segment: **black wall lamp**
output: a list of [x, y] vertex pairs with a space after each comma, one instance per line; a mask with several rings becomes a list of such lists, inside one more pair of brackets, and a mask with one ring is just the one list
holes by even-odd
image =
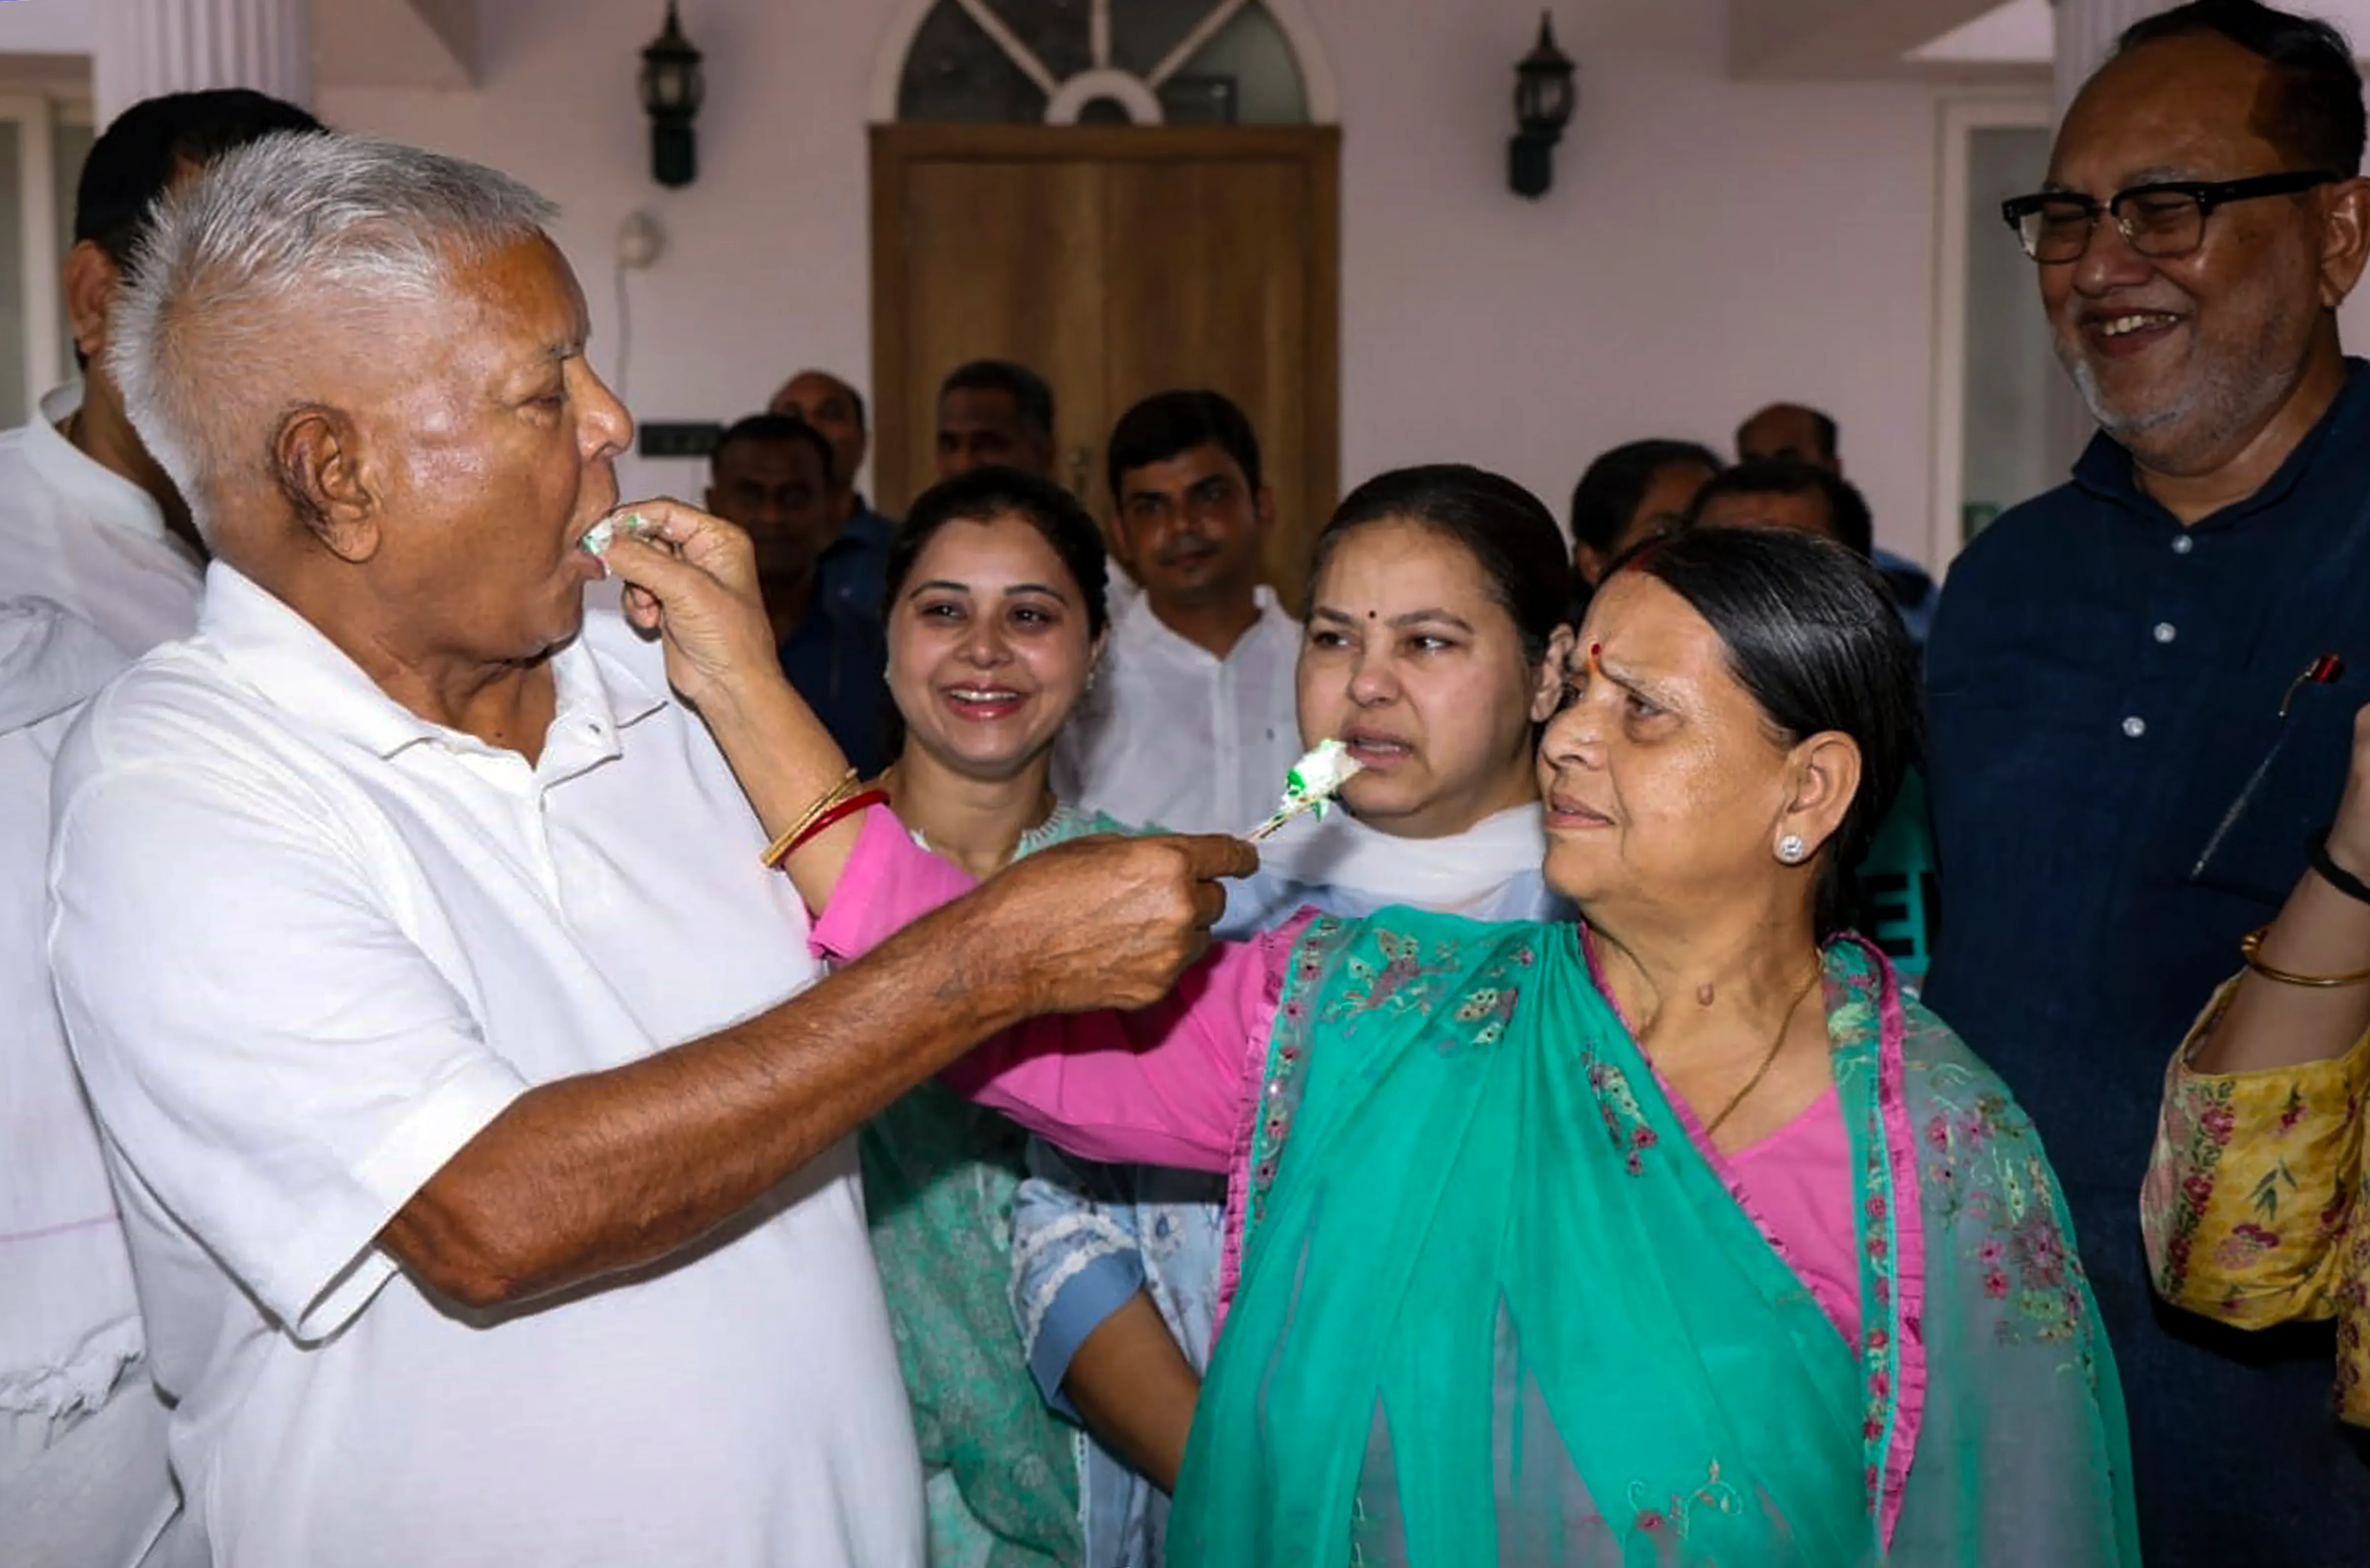
[[693, 125], [704, 98], [703, 56], [681, 30], [674, 0], [669, 0], [665, 26], [660, 37], [643, 51], [639, 85], [640, 98], [652, 124], [652, 174], [657, 182], [671, 189], [690, 185], [696, 176], [696, 142]]
[[1518, 194], [1536, 201], [1551, 187], [1553, 175], [1552, 153], [1572, 114], [1576, 99], [1575, 63], [1556, 46], [1550, 14], [1543, 12], [1537, 44], [1516, 66], [1515, 109], [1518, 131], [1510, 144], [1510, 187]]

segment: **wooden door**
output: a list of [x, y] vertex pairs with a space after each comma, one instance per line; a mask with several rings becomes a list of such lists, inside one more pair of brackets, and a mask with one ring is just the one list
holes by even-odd
[[1062, 474], [1099, 516], [1110, 517], [1103, 448], [1111, 424], [1134, 400], [1167, 388], [1211, 386], [1240, 403], [1258, 432], [1280, 517], [1268, 559], [1271, 581], [1296, 597], [1312, 538], [1337, 500], [1339, 452], [1338, 133], [1330, 127], [1175, 129], [911, 124], [873, 130], [873, 306], [877, 484], [886, 506], [898, 511], [932, 480], [936, 388], [946, 372], [972, 358], [1010, 358], [1044, 375], [1057, 396]]

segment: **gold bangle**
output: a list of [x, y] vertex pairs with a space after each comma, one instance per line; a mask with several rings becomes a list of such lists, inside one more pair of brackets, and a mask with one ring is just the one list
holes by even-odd
[[2331, 976], [2305, 975], [2273, 967], [2260, 957], [2260, 947], [2270, 928], [2266, 926], [2254, 930], [2242, 939], [2239, 949], [2248, 969], [2270, 980], [2286, 985], [2314, 988], [2334, 988], [2370, 984], [2370, 969]]
[[762, 858], [762, 863], [769, 870], [778, 869], [781, 860], [810, 826], [830, 810], [850, 799], [858, 791], [860, 778], [857, 768], [850, 767], [836, 784], [805, 811], [792, 824], [768, 846]]

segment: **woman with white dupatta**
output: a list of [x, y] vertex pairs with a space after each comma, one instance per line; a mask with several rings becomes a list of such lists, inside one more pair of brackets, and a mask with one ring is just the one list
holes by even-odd
[[[1385, 473], [1348, 496], [1317, 539], [1297, 680], [1304, 743], [1338, 738], [1363, 767], [1342, 790], [1350, 810], [1297, 818], [1262, 847], [1262, 875], [1233, 888], [1220, 936], [1250, 936], [1310, 907], [1354, 918], [1394, 905], [1486, 920], [1561, 919], [1571, 911], [1547, 888], [1531, 705], [1544, 675], [1561, 667], [1571, 585], [1568, 555], [1551, 513], [1516, 483], [1469, 467], [1436, 466]], [[1036, 1140], [1015, 1210], [1015, 1307], [1032, 1374], [1053, 1407], [1079, 1419], [1080, 1495], [1087, 1568], [1149, 1568], [1161, 1561], [1168, 1505], [1212, 1345], [1219, 1287], [1225, 1180], [1202, 1173], [1084, 1162]]]

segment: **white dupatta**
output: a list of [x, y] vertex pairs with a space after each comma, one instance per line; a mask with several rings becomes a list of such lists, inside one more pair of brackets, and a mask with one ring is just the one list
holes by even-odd
[[[1435, 838], [1404, 838], [1386, 835], [1338, 810], [1320, 820], [1296, 819], [1261, 847], [1262, 869], [1281, 881], [1303, 887], [1330, 889], [1335, 895], [1327, 905], [1378, 908], [1397, 904], [1483, 919], [1533, 918], [1546, 845], [1541, 806], [1533, 801], [1495, 813], [1459, 834]], [[1519, 881], [1530, 896], [1520, 908], [1507, 908], [1510, 886]]]

